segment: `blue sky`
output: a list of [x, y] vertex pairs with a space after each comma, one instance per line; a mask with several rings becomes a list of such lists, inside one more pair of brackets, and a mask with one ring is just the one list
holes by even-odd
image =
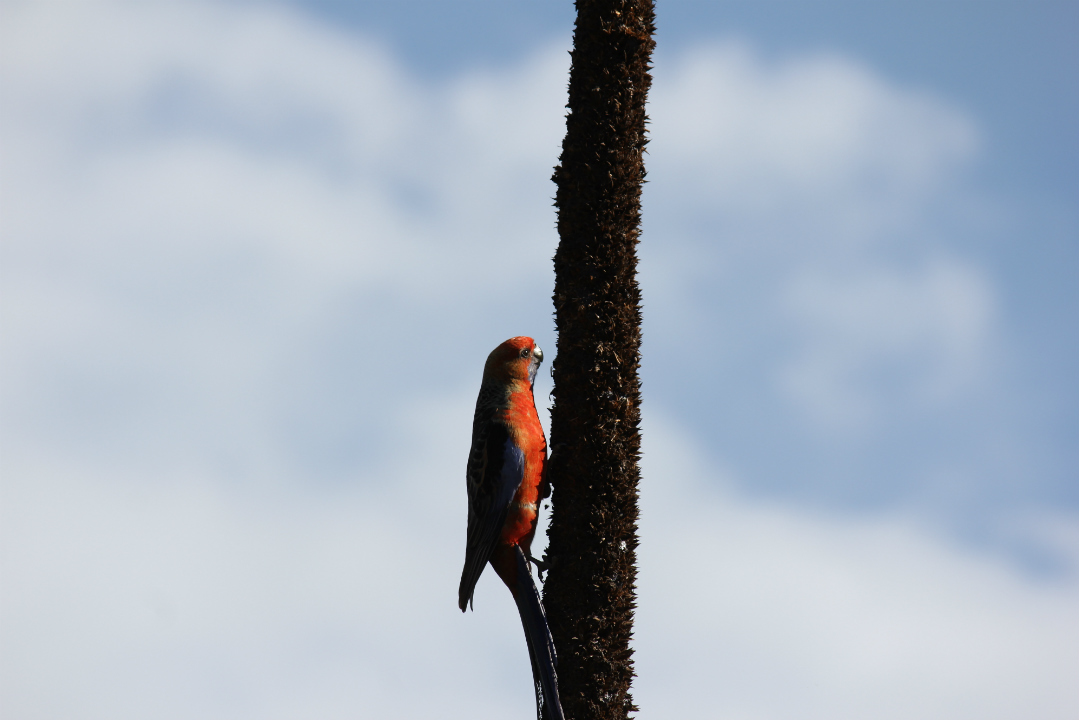
[[[3, 4], [2, 206], [3, 482], [0, 499], [0, 700], [6, 717], [468, 717], [532, 713], [525, 645], [505, 591], [485, 575], [472, 613], [462, 618], [453, 603], [464, 532], [463, 470], [482, 359], [503, 338], [529, 333], [553, 356], [551, 256], [556, 244], [550, 175], [560, 146], [572, 9], [552, 3], [125, 3]], [[1076, 208], [1076, 6], [1065, 3], [741, 3], [660, 4], [640, 272], [644, 299], [642, 542], [635, 695], [645, 718], [1076, 717]], [[543, 372], [537, 398], [544, 405], [551, 379]]]
[[[1021, 397], [1007, 399], [998, 391], [1001, 412], [1018, 425], [1001, 432], [1030, 434], [1025, 465], [1039, 464], [1035, 478], [1012, 467], [956, 501], [966, 507], [949, 509], [960, 515], [978, 514], [972, 502], [1012, 505], [1018, 501], [1076, 506], [1075, 414], [1076, 298], [1076, 110], [1072, 101], [1077, 78], [1073, 60], [1076, 53], [1075, 10], [1070, 3], [946, 2], [885, 3], [681, 2], [658, 7], [658, 63], [661, 69], [684, 49], [724, 40], [747, 43], [763, 61], [779, 63], [795, 58], [827, 54], [856, 58], [902, 88], [938, 97], [971, 121], [979, 147], [957, 171], [956, 186], [1009, 215], [986, 224], [954, 213], [942, 245], [963, 253], [993, 278], [1010, 361], [1008, 388]], [[403, 12], [385, 3], [342, 3], [318, 0], [299, 4], [360, 32], [373, 33], [422, 77], [441, 78], [464, 69], [494, 67], [521, 57], [539, 43], [565, 40], [573, 19], [573, 8], [552, 3], [419, 2]], [[867, 482], [868, 474], [892, 474], [880, 466], [886, 447], [872, 448], [864, 462], [847, 470], [829, 464], [840, 454], [835, 447], [820, 448], [827, 457], [813, 457], [818, 438], [808, 438], [804, 458], [830, 475], [849, 474], [839, 487], [824, 480], [807, 485], [805, 476], [790, 488], [788, 474], [778, 467], [748, 490], [802, 494], [801, 500], [862, 505], [897, 502], [911, 480], [893, 475], [884, 482]], [[668, 363], [647, 364], [646, 381], [657, 386], [652, 402], [675, 402], [681, 415], [692, 411], [703, 440], [738, 435], [738, 428], [720, 426], [708, 407], [715, 395], [680, 389]], [[767, 465], [775, 445], [767, 440], [748, 464]], [[955, 449], [959, 455], [985, 454], [986, 448], [969, 445]], [[917, 456], [926, 457], [934, 441], [923, 437]], [[766, 428], [756, 424], [746, 429], [754, 438], [765, 436]], [[994, 444], [989, 427], [980, 433], [980, 440]], [[740, 445], [757, 445], [757, 441], [738, 438]]]

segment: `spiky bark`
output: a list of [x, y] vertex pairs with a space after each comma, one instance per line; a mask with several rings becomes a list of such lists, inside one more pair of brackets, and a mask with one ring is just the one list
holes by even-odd
[[636, 279], [646, 115], [645, 108], [654, 30], [653, 0], [578, 0], [570, 78], [566, 138], [554, 175], [560, 242], [555, 257], [555, 309], [559, 350], [553, 363], [554, 391], [551, 430], [553, 454], [549, 475], [553, 490], [547, 559], [552, 563], [543, 592], [558, 657], [560, 692], [567, 717], [576, 720], [624, 719], [635, 710], [629, 688], [634, 674], [630, 643], [635, 602], [639, 436], [640, 294]]

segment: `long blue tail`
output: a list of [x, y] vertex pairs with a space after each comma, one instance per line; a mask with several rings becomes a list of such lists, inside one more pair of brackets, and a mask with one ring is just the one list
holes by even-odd
[[517, 565], [517, 584], [515, 598], [526, 636], [531, 661], [536, 695], [538, 720], [565, 720], [559, 697], [555, 667], [557, 663], [556, 653], [538, 590], [534, 582], [529, 564], [520, 546], [515, 545]]

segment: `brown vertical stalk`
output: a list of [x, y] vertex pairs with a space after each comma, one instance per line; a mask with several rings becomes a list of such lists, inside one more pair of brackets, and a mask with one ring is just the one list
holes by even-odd
[[646, 115], [645, 108], [654, 30], [653, 0], [578, 0], [569, 88], [567, 130], [559, 165], [554, 172], [560, 241], [555, 257], [555, 310], [559, 350], [552, 366], [554, 382], [551, 436], [553, 455], [549, 471], [553, 492], [547, 558], [551, 564], [543, 593], [557, 653], [560, 694], [567, 717], [578, 720], [626, 718], [635, 709], [629, 690], [634, 672], [630, 642], [635, 602], [639, 433], [640, 294], [636, 279]]

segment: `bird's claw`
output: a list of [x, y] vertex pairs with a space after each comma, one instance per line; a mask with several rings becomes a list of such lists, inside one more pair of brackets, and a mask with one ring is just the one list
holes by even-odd
[[551, 564], [550, 562], [541, 560], [536, 558], [529, 553], [526, 554], [526, 560], [536, 565], [538, 575], [542, 581], [543, 579], [543, 573], [550, 570]]

